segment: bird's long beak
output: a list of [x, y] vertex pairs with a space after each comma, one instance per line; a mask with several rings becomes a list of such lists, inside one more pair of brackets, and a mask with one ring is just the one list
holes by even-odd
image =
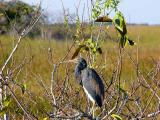
[[64, 63], [70, 63], [70, 62], [74, 63], [78, 63], [78, 58], [74, 58], [76, 59], [65, 61], [61, 62]]
[[78, 58], [74, 58], [76, 59], [70, 60], [68, 62], [78, 63]]

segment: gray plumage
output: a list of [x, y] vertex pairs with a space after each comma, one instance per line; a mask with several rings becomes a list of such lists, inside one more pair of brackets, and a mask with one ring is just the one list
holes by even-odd
[[[94, 69], [90, 68], [87, 67], [87, 63], [86, 63], [85, 59], [81, 58], [78, 58], [78, 63], [75, 68], [75, 77], [77, 81], [80, 85], [82, 85], [86, 92], [86, 94], [90, 94], [87, 96], [92, 96], [90, 97], [89, 97], [92, 102], [96, 102], [99, 107], [101, 107], [103, 103], [104, 97], [104, 85], [102, 81], [102, 80]], [[93, 99], [94, 101], [91, 100]]]

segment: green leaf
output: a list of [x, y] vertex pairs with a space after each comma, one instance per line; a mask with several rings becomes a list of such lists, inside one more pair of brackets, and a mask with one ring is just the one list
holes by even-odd
[[102, 10], [100, 4], [100, 0], [96, 0], [96, 2], [92, 10], [92, 17], [95, 19], [100, 15]]
[[119, 9], [117, 8], [119, 3], [120, 3], [120, 0], [106, 0], [105, 3], [105, 8], [108, 9], [114, 9], [116, 11]]
[[92, 48], [96, 47], [96, 41], [92, 39], [87, 39], [89, 40], [85, 41], [85, 44], [87, 44], [89, 48], [94, 49]]
[[91, 50], [91, 51], [94, 55], [97, 51], [99, 54], [102, 54], [102, 50], [96, 42], [96, 41], [90, 38], [91, 39], [87, 39], [84, 44], [88, 47], [86, 48], [90, 48], [88, 49]]
[[44, 117], [46, 118], [43, 118], [43, 120], [48, 120], [48, 117]]
[[6, 107], [8, 107], [11, 101], [11, 96], [9, 95], [5, 97], [4, 97], [3, 101], [1, 102], [3, 102], [3, 106]]
[[127, 35], [126, 34], [125, 38], [129, 44], [130, 45], [132, 46], [136, 44], [135, 43], [133, 40], [129, 39]]
[[75, 51], [71, 58], [72, 59], [73, 59], [78, 56], [78, 55], [81, 51], [82, 50], [88, 51], [92, 54], [94, 54], [98, 52], [100, 53], [98, 54], [102, 54], [102, 50], [98, 45], [95, 40], [94, 40], [90, 38], [89, 39], [85, 39], [84, 41], [77, 43], [79, 44], [77, 49]]
[[90, 38], [85, 41], [85, 42], [90, 44], [94, 41]]
[[68, 19], [66, 15], [64, 17], [64, 24], [67, 29], [68, 27]]
[[120, 37], [120, 44], [122, 48], [124, 48], [128, 39], [129, 38], [125, 35], [127, 34], [126, 22], [123, 15], [119, 10], [117, 13], [116, 11], [116, 15], [115, 15], [112, 23], [114, 24], [115, 28], [116, 29], [117, 29], [119, 37]]
[[80, 35], [81, 31], [81, 23], [79, 17], [77, 15], [76, 20], [76, 28], [75, 39], [78, 40], [79, 40]]
[[119, 115], [115, 114], [110, 115], [115, 119], [113, 120], [122, 120], [122, 119]]
[[26, 84], [22, 84], [21, 86], [21, 90], [23, 94], [24, 94], [27, 88]]
[[7, 112], [8, 108], [9, 107], [3, 107], [0, 111], [0, 116], [2, 116]]
[[11, 96], [9, 95], [5, 97], [4, 97], [2, 101], [3, 106], [1, 110], [0, 111], [0, 116], [4, 115], [7, 111], [8, 109], [8, 107], [11, 102]]
[[123, 37], [121, 36], [120, 40], [120, 44], [123, 49], [125, 47], [127, 42], [125, 41], [127, 40], [125, 36]]
[[113, 19], [113, 23], [115, 27], [123, 37], [126, 33], [127, 34], [126, 22], [123, 15], [119, 10], [117, 13], [116, 11], [116, 14]]
[[96, 53], [97, 49], [94, 47], [92, 51], [94, 54]]

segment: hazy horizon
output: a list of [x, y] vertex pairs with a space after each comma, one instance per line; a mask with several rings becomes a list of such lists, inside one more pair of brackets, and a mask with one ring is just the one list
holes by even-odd
[[[150, 24], [152, 25], [156, 24], [160, 24], [160, 14], [157, 14], [160, 10], [159, 4], [160, 6], [160, 0], [156, 0], [150, 1], [143, 0], [137, 1], [139, 0], [130, 1], [126, 0], [122, 0], [120, 4], [119, 3], [119, 8], [123, 13], [126, 19], [127, 23], [144, 24]], [[63, 9], [61, 0], [22, 0], [23, 1], [32, 5], [35, 5], [39, 3], [39, 1], [41, 1], [42, 8], [43, 8], [46, 13], [49, 13], [49, 16], [53, 16], [49, 18], [51, 18], [55, 15], [56, 16], [60, 14], [61, 13], [63, 13]], [[78, 4], [79, 0], [62, 0], [64, 5], [65, 9], [68, 9], [70, 13], [76, 13], [76, 6], [78, 6]], [[87, 7], [87, 0], [81, 0], [81, 2], [79, 8], [79, 15], [82, 16], [84, 6], [85, 4], [84, 19], [87, 19], [88, 14]]]

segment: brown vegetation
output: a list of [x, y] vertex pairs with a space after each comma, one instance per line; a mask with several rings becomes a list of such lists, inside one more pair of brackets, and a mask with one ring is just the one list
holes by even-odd
[[[69, 54], [68, 50], [72, 45], [72, 41], [67, 42], [57, 42], [53, 40], [49, 41], [38, 40], [34, 40], [26, 38], [22, 42], [18, 49], [7, 66], [6, 70], [10, 70], [12, 74], [9, 79], [10, 86], [20, 102], [31, 115], [37, 118], [55, 117], [61, 119], [61, 117], [68, 118], [76, 117], [75, 114], [80, 117], [84, 117], [85, 116], [89, 118], [89, 114], [87, 114], [87, 103], [85, 95], [83, 91], [75, 81], [73, 75], [74, 65], [68, 64], [58, 64], [62, 59], [68, 53], [67, 57], [65, 60], [70, 59], [75, 49], [73, 46]], [[106, 97], [102, 113], [97, 109], [97, 115], [101, 113], [102, 117], [116, 106], [112, 113], [118, 114], [125, 119], [132, 117], [144, 117], [149, 114], [157, 111], [159, 103], [156, 95], [160, 94], [158, 90], [160, 85], [159, 82], [160, 75], [159, 74], [159, 54], [160, 50], [159, 37], [159, 26], [129, 26], [129, 35], [136, 41], [137, 45], [133, 47], [128, 47], [124, 50], [121, 51], [122, 62], [120, 66], [118, 66], [120, 58], [117, 44], [109, 39], [101, 42], [103, 53], [102, 55], [97, 55], [95, 68], [104, 80], [106, 88]], [[0, 36], [0, 66], [2, 66], [16, 42], [14, 37]], [[12, 118], [21, 119], [25, 114], [17, 105], [13, 99], [10, 104], [9, 113]], [[117, 83], [120, 78], [122, 92], [118, 95]], [[21, 86], [26, 84], [26, 90], [24, 94], [22, 92]], [[117, 99], [120, 99], [117, 105], [116, 103]], [[106, 117], [110, 120], [110, 115]], [[118, 69], [121, 65], [122, 69]], [[5, 73], [7, 76], [7, 71]]]

